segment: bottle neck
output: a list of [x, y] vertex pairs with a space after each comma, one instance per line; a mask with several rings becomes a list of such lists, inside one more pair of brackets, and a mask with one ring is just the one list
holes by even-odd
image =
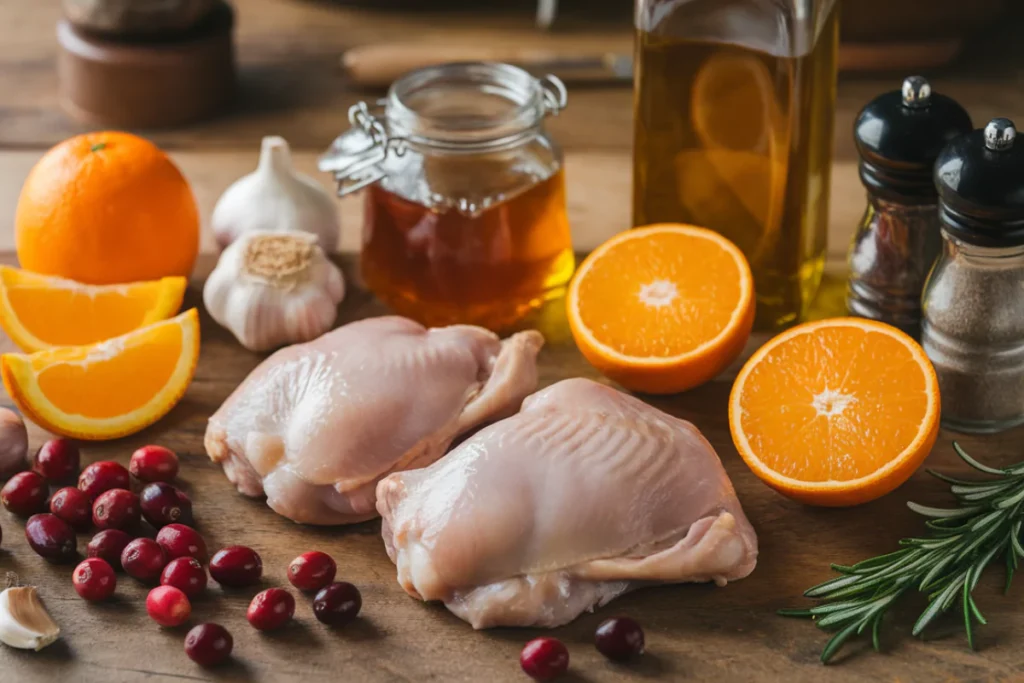
[[942, 233], [946, 244], [946, 251], [949, 256], [963, 258], [992, 266], [1003, 265], [1010, 267], [1017, 267], [1024, 266], [1024, 245], [1005, 247], [989, 247], [972, 244], [962, 240], [943, 229]]

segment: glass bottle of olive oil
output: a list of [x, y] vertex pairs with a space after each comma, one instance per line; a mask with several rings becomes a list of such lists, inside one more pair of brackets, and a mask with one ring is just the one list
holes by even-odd
[[688, 223], [714, 229], [735, 242], [748, 257], [755, 277], [758, 328], [779, 328], [798, 320], [818, 290], [825, 258], [838, 44], [838, 7], [835, 0], [636, 0], [637, 53], [636, 58], [633, 223], [637, 226], [662, 222]]

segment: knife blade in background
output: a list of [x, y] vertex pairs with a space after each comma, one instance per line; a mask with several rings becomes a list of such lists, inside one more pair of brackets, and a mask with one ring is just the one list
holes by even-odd
[[442, 45], [423, 43], [383, 43], [350, 48], [341, 58], [342, 66], [352, 83], [367, 88], [386, 88], [397, 78], [403, 74], [419, 68], [451, 62], [480, 61], [494, 61], [514, 64], [536, 75], [552, 73], [568, 83], [632, 83], [633, 58], [629, 55], [610, 53], [586, 55], [533, 48]]

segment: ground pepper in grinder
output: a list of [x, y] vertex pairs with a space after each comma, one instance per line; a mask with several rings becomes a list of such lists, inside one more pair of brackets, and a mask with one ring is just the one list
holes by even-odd
[[847, 308], [851, 314], [881, 321], [896, 326], [917, 339], [921, 333], [921, 297], [925, 281], [941, 249], [937, 195], [932, 176], [934, 163], [940, 152], [952, 139], [971, 131], [972, 125], [968, 114], [955, 100], [932, 91], [929, 82], [920, 76], [911, 76], [903, 82], [902, 90], [884, 93], [866, 105], [854, 124], [854, 137], [860, 157], [859, 172], [868, 196], [868, 206], [852, 244], [849, 256], [850, 277], [847, 290]]
[[943, 250], [925, 287], [922, 344], [938, 375], [942, 397], [943, 426], [959, 431], [979, 433], [997, 432], [1024, 422], [1024, 140], [1016, 140], [1016, 129], [1009, 119], [994, 119], [984, 128], [956, 140], [944, 149], [935, 166], [935, 182], [940, 198]]

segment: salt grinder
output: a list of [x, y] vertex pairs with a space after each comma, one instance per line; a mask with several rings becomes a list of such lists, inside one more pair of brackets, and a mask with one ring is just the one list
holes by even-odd
[[941, 391], [943, 425], [953, 430], [977, 433], [997, 432], [1024, 423], [1024, 139], [1018, 140], [1015, 126], [1009, 119], [997, 118], [984, 127], [954, 141], [943, 150], [935, 165], [935, 182], [939, 197], [939, 213], [943, 240], [942, 251], [924, 290], [922, 344], [937, 372]]
[[860, 156], [859, 173], [867, 192], [868, 205], [850, 249], [847, 307], [851, 314], [892, 324], [916, 338], [920, 335], [922, 289], [941, 248], [936, 191], [932, 181], [933, 165], [943, 147], [953, 139], [970, 131], [973, 127], [968, 113], [955, 100], [932, 91], [929, 81], [919, 76], [905, 78], [901, 90], [884, 93], [867, 104], [857, 117], [854, 127], [855, 142]]

